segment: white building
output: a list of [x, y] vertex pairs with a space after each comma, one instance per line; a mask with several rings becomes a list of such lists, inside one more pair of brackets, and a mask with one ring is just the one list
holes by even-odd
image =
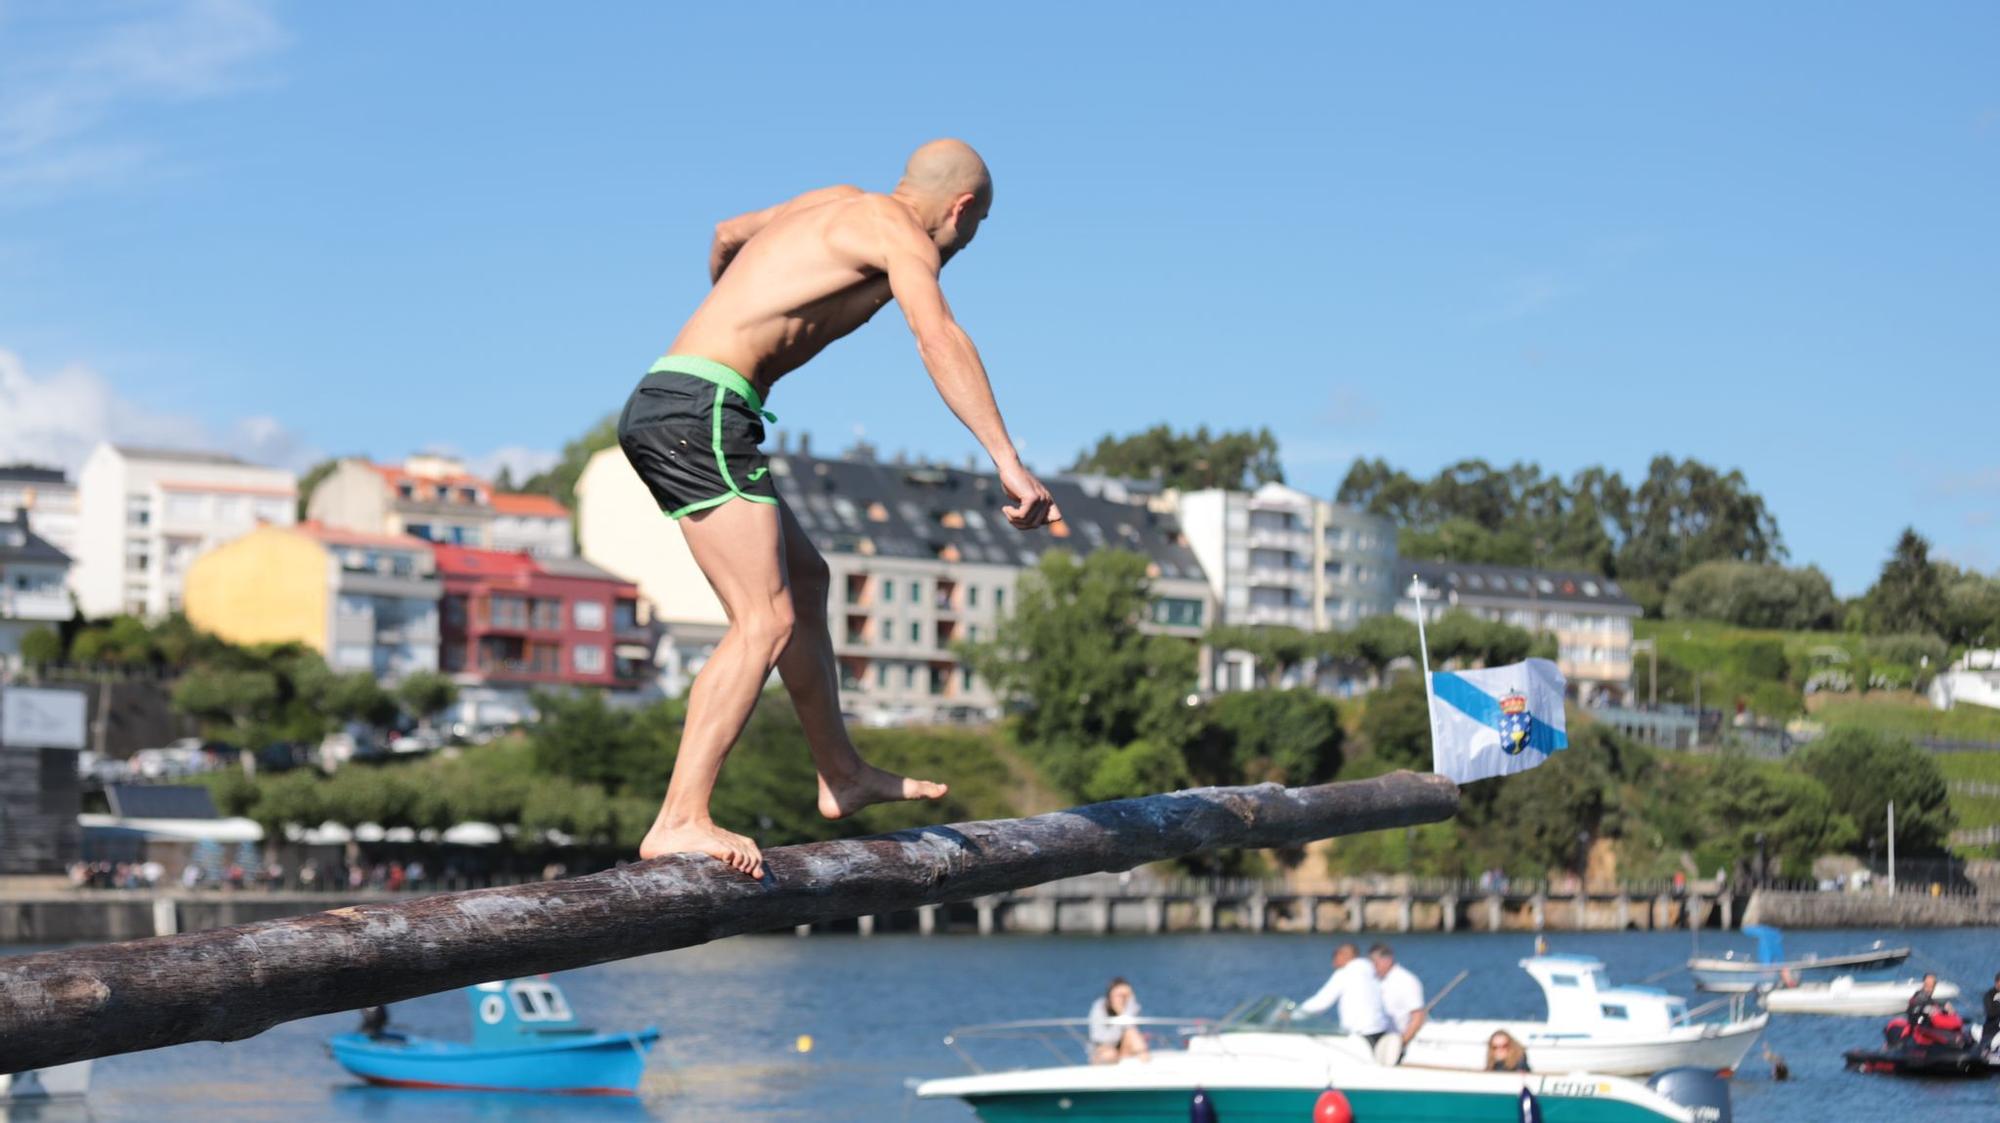
[[[1398, 587], [1406, 590], [1413, 579], [1422, 585], [1426, 622], [1455, 610], [1554, 637], [1558, 647], [1556, 662], [1566, 679], [1571, 697], [1586, 706], [1621, 705], [1631, 702], [1632, 621], [1642, 615], [1642, 608], [1613, 580], [1595, 574], [1469, 563], [1406, 561], [1399, 564]], [[1416, 611], [1412, 600], [1401, 599], [1396, 608], [1398, 614], [1414, 620]]]
[[70, 581], [81, 610], [90, 617], [129, 613], [157, 619], [179, 608], [186, 569], [196, 556], [264, 524], [290, 526], [296, 521], [296, 477], [288, 470], [254, 465], [227, 454], [135, 448], [101, 443], [88, 457], [78, 477], [79, 513], [76, 551]]
[[406, 535], [441, 544], [526, 553], [545, 558], [567, 558], [575, 554], [568, 509], [548, 496], [499, 492], [490, 481], [469, 474], [462, 460], [437, 454], [417, 454], [394, 466], [357, 458], [344, 458], [314, 489], [307, 502], [308, 518], [329, 527], [366, 534]]
[[71, 563], [68, 557], [41, 536], [26, 513], [18, 512], [0, 522], [0, 671], [19, 670], [21, 637], [38, 628], [53, 628], [75, 614], [65, 582]]
[[0, 520], [9, 519], [22, 510], [31, 514], [35, 534], [66, 554], [74, 556], [79, 512], [77, 489], [62, 470], [28, 464], [0, 465]]
[[1949, 710], [1960, 704], [1971, 704], [2000, 709], [2000, 649], [1970, 649], [1944, 671], [1934, 677], [1927, 693], [1935, 707], [1941, 710]]
[[1394, 604], [1395, 527], [1389, 520], [1324, 500], [1282, 484], [1269, 483], [1252, 492], [1212, 489], [1183, 493], [1178, 500], [1179, 521], [1220, 606], [1220, 623], [1232, 625], [1285, 625], [1308, 631], [1342, 630], [1367, 617], [1390, 611]]
[[[960, 662], [955, 644], [993, 639], [997, 624], [1015, 602], [1017, 579], [1047, 549], [1126, 549], [1148, 557], [1153, 597], [1150, 629], [1198, 641], [1209, 621], [1213, 606], [1198, 564], [1169, 515], [1088, 494], [1072, 480], [1046, 479], [1066, 519], [1044, 531], [1017, 533], [998, 515], [1003, 496], [993, 475], [937, 466], [888, 464], [869, 459], [830, 459], [779, 452], [769, 459], [779, 494], [830, 565], [829, 626], [840, 669], [843, 707], [857, 718], [875, 724], [973, 721], [997, 717], [1000, 704], [986, 683]], [[632, 577], [668, 629], [670, 645], [659, 661], [686, 680], [727, 625], [720, 605], [691, 557], [678, 524], [664, 517], [617, 448], [593, 456], [578, 483], [579, 533], [585, 558]]]

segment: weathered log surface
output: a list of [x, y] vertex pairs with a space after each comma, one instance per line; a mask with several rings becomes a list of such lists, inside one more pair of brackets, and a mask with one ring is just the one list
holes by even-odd
[[1446, 819], [1458, 809], [1457, 788], [1441, 777], [1400, 772], [1364, 781], [1288, 789], [1275, 785], [1202, 789], [1092, 805], [1025, 819], [966, 823], [767, 850], [767, 879], [754, 883], [704, 856], [677, 855], [560, 881], [350, 906], [316, 914], [223, 929], [0, 959], [0, 1059], [13, 1071], [199, 1040], [227, 1041], [249, 1037], [283, 1021], [390, 1002], [493, 979], [574, 968], [756, 932], [962, 900], [1097, 871], [1117, 870], [1206, 850], [1296, 846], [1316, 839]]

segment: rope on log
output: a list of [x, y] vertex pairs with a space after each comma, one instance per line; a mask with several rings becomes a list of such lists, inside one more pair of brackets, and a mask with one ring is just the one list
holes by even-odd
[[558, 881], [350, 906], [315, 914], [200, 932], [0, 959], [0, 1057], [15, 1071], [194, 1041], [244, 1039], [287, 1020], [376, 1005], [486, 981], [573, 968], [705, 943], [723, 937], [965, 900], [1092, 872], [1113, 871], [1208, 850], [1293, 847], [1322, 838], [1447, 819], [1458, 809], [1458, 789], [1442, 777], [1399, 772], [1368, 780], [1289, 789], [1276, 785], [1202, 789], [1103, 803], [1022, 819], [973, 822], [767, 850], [765, 881], [753, 882], [702, 855], [675, 855]]

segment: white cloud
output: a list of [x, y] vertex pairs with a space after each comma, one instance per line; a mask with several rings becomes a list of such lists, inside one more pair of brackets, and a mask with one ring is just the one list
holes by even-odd
[[126, 174], [145, 164], [152, 151], [147, 144], [104, 136], [121, 109], [136, 102], [205, 100], [238, 88], [250, 80], [252, 64], [283, 47], [288, 37], [265, 5], [257, 0], [171, 0], [165, 3], [108, 5], [105, 19], [76, 14], [77, 5], [63, 4], [61, 16], [38, 26], [22, 26], [17, 16], [0, 43], [0, 70], [9, 76], [0, 90], [0, 188], [13, 196]]
[[251, 461], [299, 470], [321, 457], [319, 451], [273, 417], [261, 416], [244, 417], [219, 430], [191, 417], [162, 413], [124, 398], [97, 371], [75, 363], [38, 377], [30, 372], [17, 354], [0, 348], [0, 462], [26, 461], [75, 470], [99, 441], [230, 452]]

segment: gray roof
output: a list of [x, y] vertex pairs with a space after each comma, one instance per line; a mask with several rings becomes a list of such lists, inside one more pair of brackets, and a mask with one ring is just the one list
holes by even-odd
[[570, 578], [580, 578], [629, 583], [626, 579], [581, 558], [567, 557], [538, 557], [533, 558], [535, 563], [547, 575]]
[[135, 785], [113, 784], [106, 787], [106, 795], [113, 814], [122, 818], [174, 819], [194, 819], [211, 820], [220, 818], [209, 788], [193, 785]]
[[14, 463], [0, 466], [0, 481], [36, 484], [68, 485], [64, 470], [26, 463]]
[[1606, 610], [1640, 612], [1640, 605], [1626, 594], [1615, 580], [1593, 573], [1471, 563], [1422, 561], [1402, 558], [1398, 564], [1397, 588], [1400, 594], [1415, 576], [1432, 588], [1457, 592], [1463, 598], [1474, 598], [1593, 605]]
[[249, 463], [234, 455], [220, 452], [182, 449], [170, 449], [114, 444], [114, 448], [125, 457], [191, 463], [245, 465]]
[[71, 559], [62, 551], [34, 533], [30, 527], [29, 512], [23, 510], [16, 512], [11, 521], [0, 521], [0, 561], [68, 565]]
[[[1159, 567], [1161, 578], [1200, 580], [1203, 572], [1172, 519], [1143, 507], [1094, 497], [1075, 481], [1064, 478], [1044, 479], [1063, 514], [1068, 536], [1058, 537], [1048, 529], [1020, 533], [1007, 524], [999, 509], [1008, 502], [996, 475], [927, 464], [901, 465], [866, 459], [830, 459], [794, 454], [776, 454], [770, 458], [777, 487], [806, 532], [822, 550], [838, 553], [866, 553], [885, 558], [936, 559], [949, 547], [956, 550], [960, 562], [1021, 567], [1035, 564], [1044, 550], [1063, 547], [1082, 554], [1101, 548], [1122, 548], [1145, 555]], [[879, 504], [880, 519], [871, 518], [871, 507]]]

